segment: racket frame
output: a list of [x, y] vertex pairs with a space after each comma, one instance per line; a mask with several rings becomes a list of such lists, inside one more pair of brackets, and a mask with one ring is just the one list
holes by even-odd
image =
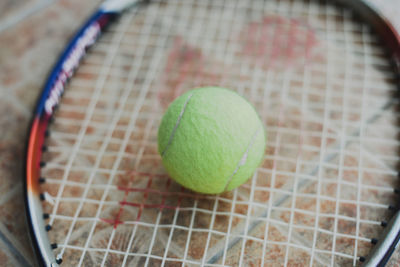
[[[53, 252], [57, 245], [49, 242], [47, 232], [50, 228], [46, 225], [41, 203], [47, 196], [40, 193], [40, 182], [45, 181], [40, 176], [40, 168], [45, 164], [40, 161], [42, 155], [46, 133], [54, 110], [60, 101], [68, 79], [72, 77], [86, 51], [96, 40], [107, 26], [126, 9], [142, 2], [131, 0], [107, 0], [100, 7], [86, 22], [78, 31], [65, 48], [47, 79], [37, 102], [35, 111], [30, 124], [25, 156], [24, 187], [24, 193], [25, 207], [31, 239], [39, 264], [43, 266], [58, 266], [62, 259], [57, 259]], [[397, 90], [400, 95], [400, 35], [389, 21], [375, 9], [368, 4], [362, 1], [335, 0], [337, 4], [351, 9], [362, 21], [366, 21], [382, 39], [385, 44], [397, 76], [398, 86]], [[360, 261], [365, 259], [364, 266], [384, 266], [399, 243], [400, 237], [400, 212], [399, 209], [387, 225], [385, 230], [367, 258], [360, 257]]]

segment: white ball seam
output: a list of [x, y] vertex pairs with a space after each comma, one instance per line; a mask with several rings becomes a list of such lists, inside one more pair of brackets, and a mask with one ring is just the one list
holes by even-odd
[[161, 154], [162, 158], [171, 144], [175, 134], [179, 126], [183, 116], [186, 110], [186, 108], [190, 100], [194, 94], [195, 93], [191, 93], [186, 100], [182, 108], [180, 113], [173, 130], [172, 131], [167, 144]]
[[224, 188], [223, 192], [225, 192], [233, 179], [234, 175], [238, 172], [240, 167], [245, 165], [247, 160], [248, 155], [252, 146], [253, 146], [258, 135], [261, 131], [264, 128], [261, 126], [260, 125], [253, 135], [246, 150], [237, 164], [235, 169], [231, 175], [228, 179]]

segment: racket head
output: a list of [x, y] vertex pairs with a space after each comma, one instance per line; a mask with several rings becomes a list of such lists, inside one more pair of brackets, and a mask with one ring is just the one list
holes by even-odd
[[[96, 166], [97, 175], [92, 175], [94, 169], [84, 171], [78, 163], [76, 173], [66, 175], [53, 166], [46, 166], [40, 171], [40, 162], [51, 162], [59, 156], [60, 151], [48, 151], [42, 155], [41, 144], [45, 142], [55, 148], [54, 137], [44, 138], [50, 116], [43, 115], [44, 105], [50, 94], [45, 90], [41, 98], [33, 123], [27, 153], [27, 207], [37, 246], [46, 263], [57, 261], [47, 234], [59, 244], [56, 253], [65, 253], [78, 262], [112, 263], [116, 262], [154, 264], [165, 263], [210, 264], [252, 263], [244, 256], [249, 250], [262, 251], [270, 246], [277, 251], [277, 258], [289, 264], [299, 255], [310, 262], [343, 263], [356, 263], [361, 254], [354, 248], [352, 255], [334, 249], [339, 238], [344, 244], [367, 243], [371, 237], [358, 236], [352, 232], [362, 230], [363, 223], [377, 225], [380, 218], [363, 220], [359, 215], [355, 223], [344, 220], [337, 214], [341, 208], [336, 203], [333, 222], [321, 218], [331, 229], [316, 230], [316, 215], [307, 222], [313, 224], [294, 227], [302, 222], [296, 217], [312, 214], [307, 197], [320, 208], [331, 196], [324, 196], [325, 182], [312, 178], [325, 176], [322, 169], [313, 174], [313, 168], [306, 166], [300, 171], [293, 171], [300, 157], [307, 161], [318, 152], [304, 148], [314, 146], [322, 149], [322, 141], [316, 146], [313, 134], [308, 135], [304, 129], [311, 128], [323, 138], [324, 97], [332, 92], [324, 88], [325, 80], [311, 87], [312, 92], [300, 93], [289, 88], [305, 88], [307, 81], [291, 78], [311, 70], [314, 64], [323, 68], [309, 74], [308, 79], [325, 75], [323, 67], [331, 67], [325, 54], [331, 49], [328, 39], [321, 38], [325, 32], [308, 21], [313, 12], [320, 12], [328, 33], [336, 16], [344, 21], [342, 37], [346, 37], [346, 25], [354, 28], [355, 36], [376, 37], [374, 33], [357, 29], [363, 23], [352, 17], [351, 11], [314, 1], [273, 1], [265, 5], [257, 2], [245, 12], [246, 4], [231, 4], [220, 2], [194, 5], [172, 1], [167, 3], [157, 2], [122, 17], [119, 25], [125, 21], [125, 30], [111, 26], [109, 31], [88, 56], [69, 87], [72, 98], [66, 97], [53, 126], [49, 132], [79, 135], [75, 128], [84, 125], [85, 114], [80, 111], [90, 106], [90, 99], [79, 88], [93, 94], [88, 87], [97, 88], [89, 82], [101, 80], [111, 88], [122, 86], [111, 94], [99, 85], [98, 99], [106, 99], [106, 103], [96, 102], [82, 138], [91, 137], [99, 126], [102, 138], [126, 140], [126, 149], [119, 151], [120, 145], [109, 144], [100, 151], [109, 158], [96, 161], [99, 147], [86, 140], [79, 141], [88, 146], [80, 151], [89, 162], [87, 169]], [[236, 89], [254, 104], [267, 126], [271, 126], [266, 160], [251, 181], [233, 192], [218, 196], [200, 195], [187, 191], [168, 179], [159, 163], [154, 145], [157, 122], [170, 101], [187, 89], [210, 83]], [[382, 44], [373, 41], [366, 46], [378, 51], [376, 69], [372, 68], [386, 94], [395, 90], [395, 81], [384, 73], [398, 74], [398, 70], [388, 69], [389, 59], [398, 67], [399, 51], [399, 38], [388, 24], [365, 4], [356, 2], [360, 13], [378, 33], [388, 46], [389, 55], [385, 54]], [[97, 232], [100, 239], [81, 244], [85, 249], [70, 244], [70, 230], [84, 224], [77, 220], [85, 210], [93, 217], [91, 210], [98, 210], [103, 215], [89, 233]], [[392, 171], [383, 175], [384, 184], [370, 184], [369, 190], [385, 195], [385, 203], [372, 208], [382, 209], [380, 215], [389, 218], [391, 213], [383, 210], [391, 198], [388, 188], [396, 186]], [[312, 104], [311, 113], [320, 118], [315, 121], [307, 117], [305, 110], [285, 106], [287, 96], [271, 88], [277, 85], [302, 106], [306, 100]], [[110, 44], [114, 45], [117, 60], [108, 67], [110, 73], [96, 76], [102, 70], [95, 66], [112, 52], [107, 52]], [[303, 229], [296, 236], [307, 233], [311, 246], [293, 243], [283, 234]], [[336, 164], [342, 167], [348, 158], [357, 166], [362, 165], [350, 155], [360, 152], [354, 146], [349, 155], [339, 153]], [[329, 249], [319, 249], [318, 239], [326, 237], [331, 244], [330, 250], [334, 252], [329, 259], [323, 257]], [[361, 191], [356, 201], [350, 200], [347, 204], [352, 206], [348, 212], [361, 214]], [[146, 242], [147, 252], [130, 251], [124, 254], [119, 250], [133, 249], [133, 244], [138, 241]], [[338, 112], [337, 116], [347, 123], [355, 123], [363, 116], [355, 113], [352, 119]], [[364, 178], [359, 177], [346, 183], [336, 182], [336, 187], [360, 185]], [[235, 13], [250, 13], [234, 24], [226, 18]], [[202, 27], [206, 30], [203, 36], [222, 36], [221, 40], [201, 40]], [[147, 160], [135, 161], [132, 151], [139, 151]], [[65, 207], [59, 215], [57, 209], [65, 203], [76, 202], [78, 206]], [[119, 167], [110, 167], [106, 162], [115, 162], [122, 151]], [[268, 258], [260, 252], [256, 262], [265, 264]], [[295, 12], [295, 7], [304, 7], [306, 18]], [[46, 183], [38, 187], [40, 172], [46, 176]], [[229, 35], [219, 35], [217, 26], [229, 30]], [[112, 40], [117, 34], [121, 35], [118, 50]], [[139, 118], [133, 128], [128, 113]], [[179, 252], [179, 243], [184, 249], [178, 255], [167, 250], [171, 247]], [[65, 120], [73, 123], [65, 128], [56, 122]], [[348, 104], [330, 105], [336, 108], [351, 109]], [[349, 136], [358, 129], [342, 130], [342, 134]], [[267, 88], [255, 89], [263, 78]], [[119, 109], [118, 101], [126, 101], [127, 108]], [[338, 79], [344, 87], [350, 81], [344, 77]], [[42, 220], [42, 205], [50, 219]], [[370, 246], [364, 244], [360, 253], [368, 253]], [[282, 32], [281, 39], [274, 38], [276, 29]], [[110, 123], [116, 127], [112, 132], [106, 132]], [[79, 214], [67, 212], [81, 206]], [[151, 48], [139, 42], [145, 37]], [[89, 181], [93, 188], [86, 190], [84, 184]], [[110, 121], [105, 120], [106, 112], [111, 112]], [[147, 147], [135, 144], [145, 144], [147, 139], [152, 145]], [[75, 147], [77, 142], [66, 142], [67, 146]], [[40, 192], [48, 192], [42, 196], [46, 204], [40, 201]], [[52, 229], [48, 234], [45, 230], [47, 222]], [[152, 77], [145, 85], [146, 72]], [[372, 234], [380, 233], [380, 227], [375, 227]], [[171, 30], [174, 23], [179, 24], [177, 31]], [[62, 240], [60, 233], [66, 234], [69, 240]], [[136, 79], [121, 74], [134, 73]], [[163, 40], [164, 46], [157, 47], [157, 41]], [[353, 93], [342, 89], [342, 96]], [[103, 169], [111, 169], [112, 173], [101, 173]], [[278, 220], [271, 217], [271, 211], [277, 214]], [[196, 35], [185, 27], [197, 29]], [[337, 173], [326, 177], [339, 179]], [[287, 129], [296, 130], [299, 134], [290, 133]], [[133, 104], [144, 98], [139, 106]], [[191, 12], [195, 15], [193, 19], [188, 19]], [[321, 155], [319, 163], [326, 163]], [[285, 46], [291, 40], [293, 47]], [[52, 198], [58, 207], [50, 204]], [[266, 50], [269, 40], [274, 40]], [[131, 136], [126, 137], [126, 131], [130, 131]], [[288, 206], [279, 208], [286, 201]], [[124, 118], [115, 119], [118, 114]], [[134, 136], [135, 128], [140, 130]], [[326, 169], [332, 170], [328, 163]]]

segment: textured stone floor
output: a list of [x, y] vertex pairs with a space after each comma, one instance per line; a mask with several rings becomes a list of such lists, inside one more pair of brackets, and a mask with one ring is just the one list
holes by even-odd
[[[33, 265], [33, 252], [30, 245], [24, 213], [23, 190], [23, 168], [24, 148], [28, 126], [34, 104], [45, 78], [67, 41], [85, 18], [97, 5], [101, 1], [61, 0], [2, 0], [0, 6], [0, 165], [0, 266], [28, 266]], [[398, 0], [368, 0], [391, 19], [400, 31], [400, 6]], [[389, 266], [400, 266], [400, 249], [398, 248]]]

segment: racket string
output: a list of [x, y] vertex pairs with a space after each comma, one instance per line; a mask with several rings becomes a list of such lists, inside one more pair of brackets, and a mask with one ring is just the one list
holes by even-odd
[[[352, 92], [352, 88], [360, 86], [363, 97], [371, 92], [365, 92], [370, 79], [366, 73], [362, 72], [364, 85], [352, 81], [353, 77], [359, 73], [358, 69], [352, 69], [355, 64], [371, 65], [371, 62], [362, 62], [367, 55], [373, 55], [374, 51], [364, 51], [358, 46], [353, 47], [349, 44], [356, 41], [345, 39], [354, 35], [352, 18], [344, 16], [344, 22], [350, 21], [350, 25], [344, 24], [344, 43], [349, 45], [346, 51], [357, 51], [366, 55], [361, 59], [353, 56], [345, 61], [345, 75], [342, 93], [335, 91], [333, 85], [336, 81], [331, 81], [331, 86], [324, 92], [313, 82], [318, 81], [320, 75], [315, 75], [313, 68], [319, 68], [318, 64], [332, 68], [331, 73], [337, 73], [337, 52], [328, 46], [327, 62], [319, 62], [315, 65], [305, 67], [304, 75], [300, 79], [302, 89], [299, 102], [290, 86], [290, 81], [296, 81], [297, 76], [286, 69], [281, 75], [269, 68], [267, 72], [261, 68], [256, 68], [253, 75], [253, 69], [245, 67], [229, 67], [227, 71], [231, 71], [241, 78], [254, 76], [251, 83], [239, 82], [234, 86], [235, 82], [229, 79], [233, 74], [223, 75], [222, 82], [234, 87], [244, 95], [248, 95], [250, 100], [257, 103], [259, 98], [267, 101], [260, 101], [263, 111], [261, 115], [264, 121], [275, 119], [267, 114], [268, 110], [272, 110], [272, 114], [280, 114], [269, 129], [271, 136], [271, 144], [269, 148], [274, 152], [266, 156], [266, 160], [272, 162], [272, 169], [268, 166], [262, 166], [250, 182], [228, 196], [208, 197], [191, 196], [188, 192], [178, 192], [165, 193], [164, 187], [155, 190], [148, 188], [140, 189], [139, 185], [128, 185], [138, 192], [144, 192], [150, 195], [156, 194], [157, 198], [162, 200], [175, 194], [181, 199], [185, 198], [194, 199], [191, 207], [175, 206], [172, 213], [175, 222], [170, 227], [161, 224], [162, 209], [159, 210], [152, 223], [143, 223], [139, 220], [124, 221], [124, 224], [133, 226], [129, 241], [126, 250], [118, 252], [112, 248], [116, 232], [112, 230], [105, 249], [98, 252], [103, 255], [98, 263], [107, 263], [109, 254], [120, 253], [123, 257], [123, 264], [127, 264], [135, 256], [145, 258], [144, 264], [151, 264], [153, 258], [165, 263], [175, 261], [174, 257], [170, 258], [168, 249], [173, 246], [174, 233], [177, 229], [188, 233], [183, 235], [186, 239], [182, 253], [183, 260], [175, 260], [184, 264], [211, 264], [211, 260], [225, 264], [229, 264], [236, 259], [240, 262], [247, 262], [245, 255], [249, 248], [249, 240], [253, 241], [261, 247], [262, 251], [266, 251], [271, 245], [284, 251], [282, 257], [283, 263], [290, 263], [294, 251], [306, 251], [310, 253], [309, 264], [330, 262], [332, 265], [340, 261], [339, 257], [351, 260], [354, 265], [359, 256], [358, 246], [364, 242], [371, 242], [370, 238], [364, 237], [362, 231], [365, 224], [380, 225], [379, 221], [372, 219], [364, 218], [363, 206], [379, 209], [387, 209], [387, 204], [364, 202], [364, 190], [375, 190], [379, 192], [388, 192], [392, 190], [388, 183], [381, 183], [369, 184], [370, 180], [365, 181], [364, 172], [375, 172], [381, 175], [393, 175], [390, 166], [383, 167], [375, 166], [366, 169], [364, 150], [351, 142], [370, 142], [370, 137], [365, 132], [366, 126], [362, 124], [371, 124], [369, 118], [374, 117], [373, 112], [377, 112], [376, 119], [381, 117], [381, 107], [375, 107], [367, 112], [360, 112], [366, 110], [370, 99], [362, 99], [360, 108], [357, 102], [353, 106], [351, 101], [359, 95]], [[216, 32], [217, 28], [212, 24], [218, 21], [213, 18], [203, 25], [197, 25], [196, 31], [187, 36], [188, 43], [199, 43], [203, 50], [221, 55], [223, 64], [233, 65], [237, 60], [228, 49], [225, 54], [219, 52], [218, 44], [214, 50], [212, 41], [202, 42], [201, 38], [201, 30], [211, 27], [212, 31]], [[46, 184], [56, 184], [60, 186], [59, 193], [55, 199], [60, 203], [66, 202], [83, 201], [75, 197], [70, 198], [62, 196], [62, 192], [67, 190], [68, 186], [78, 187], [85, 189], [86, 183], [77, 183], [68, 179], [60, 179], [46, 178]], [[134, 253], [130, 252], [134, 243], [135, 236], [140, 226], [148, 227], [150, 240], [149, 247], [146, 253]], [[133, 131], [132, 125], [120, 125], [116, 123], [112, 130], [108, 129], [108, 123], [91, 121], [87, 124], [100, 132], [99, 136], [90, 136], [91, 141], [101, 142], [107, 131]], [[193, 238], [200, 238], [199, 232], [202, 228], [195, 225], [197, 218], [202, 214], [207, 214], [207, 224], [205, 228], [204, 249], [199, 258], [190, 250], [194, 247]], [[74, 163], [63, 172], [79, 171], [89, 173], [104, 173], [107, 177], [118, 175], [126, 175], [126, 171], [119, 169], [112, 170], [98, 166], [93, 170], [92, 166], [80, 166]], [[67, 236], [63, 244], [58, 246], [64, 251], [67, 247], [83, 251], [79, 261], [80, 265], [87, 259], [86, 252], [93, 256], [97, 248], [91, 248], [95, 230], [88, 237], [85, 245], [81, 248], [70, 246], [71, 237]], [[158, 229], [167, 229], [166, 234], [167, 245], [162, 256], [152, 255], [153, 247], [158, 245]], [[313, 132], [321, 143], [317, 147], [309, 141], [310, 132], [306, 131], [308, 123], [313, 120], [322, 124], [322, 128]], [[141, 162], [140, 158], [148, 155], [139, 156], [136, 152], [131, 153], [119, 149], [110, 151], [109, 158], [114, 158], [121, 154], [123, 158], [130, 158], [131, 162], [136, 159], [136, 165]], [[124, 201], [100, 201], [84, 200], [99, 205], [98, 209], [103, 215], [105, 207], [112, 206], [120, 208], [124, 207]], [[182, 10], [189, 11], [181, 19], [188, 22], [190, 13], [200, 17], [206, 16], [206, 9], [199, 3], [200, 11], [193, 13], [192, 7], [188, 4], [184, 4]], [[151, 27], [147, 26], [141, 35], [134, 30], [127, 40], [143, 50], [146, 42], [142, 40], [137, 44], [135, 35], [144, 36], [150, 32]], [[356, 199], [341, 199], [342, 189], [346, 186], [357, 188]], [[214, 230], [217, 216], [224, 216], [228, 218], [226, 232]], [[192, 211], [189, 217], [190, 223], [188, 227], [182, 227], [176, 224], [181, 213], [185, 211]], [[98, 152], [90, 146], [87, 148], [79, 147], [79, 155], [87, 158], [95, 157]], [[102, 189], [109, 194], [116, 191], [115, 183], [93, 184], [89, 179], [89, 184]], [[58, 219], [79, 221], [78, 214], [72, 217], [57, 215], [58, 211], [56, 207], [49, 217], [52, 222]], [[309, 215], [315, 218], [312, 225], [298, 225], [297, 214]], [[326, 17], [326, 23], [331, 23], [332, 16], [343, 16], [335, 8], [332, 12], [330, 7], [323, 6]], [[355, 247], [351, 253], [337, 245], [345, 239], [354, 240]], [[320, 233], [330, 236], [331, 247], [321, 249], [319, 241]], [[153, 71], [148, 75], [153, 76], [162, 71], [162, 67], [146, 66], [147, 60], [136, 66]], [[311, 212], [301, 205], [300, 199], [308, 199], [315, 202], [316, 211]], [[333, 30], [341, 26], [331, 24], [326, 31], [326, 40], [339, 38]], [[343, 205], [356, 206], [355, 218], [349, 215], [341, 215]], [[56, 122], [79, 126], [81, 122], [75, 118], [61, 117]], [[75, 133], [69, 134], [55, 129], [50, 138], [59, 138], [76, 137]], [[183, 86], [202, 82], [202, 75], [186, 76], [195, 77], [193, 81], [178, 81], [179, 86]], [[325, 177], [327, 168], [338, 168], [337, 181]], [[343, 221], [350, 221], [355, 223], [355, 232], [344, 233]], [[81, 93], [77, 84], [84, 84], [85, 79], [79, 78], [72, 88], [71, 94], [78, 97]], [[333, 228], [329, 230], [320, 227], [326, 218], [333, 217]], [[155, 12], [148, 20], [154, 20], [148, 24], [153, 25], [156, 20], [156, 14], [161, 14], [165, 10], [161, 7], [151, 9]], [[275, 1], [277, 5], [272, 10], [290, 10], [290, 7], [284, 5], [285, 1]], [[336, 141], [337, 151], [325, 149], [332, 145], [330, 138], [336, 138], [336, 133], [342, 136]], [[49, 146], [49, 152], [53, 153], [66, 151], [67, 147], [57, 146]], [[339, 117], [340, 124], [331, 120], [330, 115], [333, 111], [342, 111]], [[119, 147], [125, 143], [118, 137], [111, 137], [107, 140]], [[169, 41], [173, 35], [170, 22], [164, 37], [157, 37]], [[329, 183], [336, 188], [334, 196], [326, 196], [326, 187]], [[108, 74], [117, 79], [125, 79], [130, 75], [119, 75], [119, 69]], [[262, 221], [261, 228], [264, 236], [255, 237], [259, 228], [252, 221]], [[206, 209], [199, 207], [197, 203], [203, 199], [207, 200], [211, 205]], [[143, 212], [147, 212], [154, 207], [159, 208], [159, 206], [144, 205], [146, 198], [139, 204], [143, 205]], [[178, 3], [172, 2], [168, 7], [168, 14], [178, 14], [179, 7], [173, 12], [173, 6]], [[109, 109], [100, 108], [92, 110], [102, 116], [106, 116]], [[323, 210], [323, 206], [330, 201], [335, 202], [333, 210]], [[55, 162], [49, 162], [43, 169], [63, 167]], [[356, 157], [355, 167], [345, 166], [350, 157]], [[287, 235], [285, 241], [277, 241], [273, 240], [278, 233]], [[147, 115], [143, 112], [139, 114], [147, 121], [158, 112], [152, 112]], [[350, 171], [359, 173], [355, 180], [346, 180]], [[343, 96], [342, 104], [330, 103], [331, 99]], [[290, 103], [300, 103], [299, 113], [294, 112]], [[124, 109], [119, 114], [129, 120], [130, 110]], [[236, 209], [241, 206], [247, 206], [247, 211], [243, 214], [237, 213]], [[268, 204], [261, 202], [260, 196], [261, 191], [269, 199]], [[260, 91], [256, 88], [264, 83], [268, 86], [259, 97]], [[95, 73], [97, 68], [83, 68], [83, 73]], [[289, 139], [290, 134], [304, 140], [296, 143]], [[378, 157], [383, 165], [387, 165], [389, 158], [383, 158], [378, 155], [371, 155]], [[225, 212], [218, 211], [223, 203], [230, 203]], [[217, 246], [214, 240], [216, 236], [221, 236], [224, 240]], [[306, 10], [311, 14], [316, 11], [315, 6], [309, 5]], [[113, 82], [108, 86], [124, 86], [124, 82]], [[262, 211], [255, 214], [254, 210], [267, 207], [265, 216]], [[364, 40], [362, 44], [377, 46], [370, 40]], [[279, 101], [276, 109], [271, 109], [275, 98]], [[361, 118], [361, 125], [350, 125], [356, 121], [357, 117]], [[301, 236], [308, 231], [312, 232], [310, 239]], [[300, 126], [287, 126], [292, 121], [298, 121]], [[66, 110], [75, 108], [74, 105], [63, 104]], [[104, 90], [101, 95], [107, 97], [114, 97], [111, 92], [106, 94]], [[267, 255], [263, 254], [261, 264], [268, 261]], [[177, 31], [185, 32], [187, 30], [182, 24]], [[353, 120], [348, 117], [354, 112], [359, 112]], [[104, 47], [98, 46], [102, 50], [109, 46], [107, 37]], [[285, 166], [294, 166], [294, 171], [287, 171]], [[288, 214], [289, 220], [283, 219], [281, 214]], [[260, 186], [265, 180], [269, 180], [269, 185]], [[238, 225], [244, 227], [242, 232], [237, 232]], [[273, 86], [284, 89], [277, 93]], [[237, 258], [232, 256], [233, 251], [239, 252]], [[151, 135], [154, 136], [155, 127], [151, 126]], [[295, 152], [293, 156], [288, 156], [290, 149]], [[317, 157], [304, 158], [308, 153]], [[228, 43], [234, 52], [234, 43]], [[133, 140], [128, 140], [129, 145], [134, 145]], [[94, 64], [89, 55], [87, 61]], [[150, 144], [142, 143], [142, 149]], [[269, 5], [273, 4], [265, 2], [264, 9]], [[215, 68], [210, 67], [210, 71], [219, 71]], [[151, 145], [157, 147], [152, 138]], [[101, 218], [97, 216], [93, 225]], [[163, 62], [153, 57], [153, 61]], [[287, 175], [292, 181], [282, 177]], [[134, 194], [133, 190], [129, 191], [128, 195]], [[353, 149], [346, 153], [349, 146]], [[289, 28], [298, 26], [289, 24]], [[260, 78], [266, 72], [266, 78]], [[320, 30], [318, 37], [324, 33]], [[323, 101], [313, 100], [314, 97]], [[286, 187], [281, 185], [286, 181]], [[240, 248], [234, 248], [236, 243]], [[123, 102], [117, 101], [119, 106]], [[214, 9], [217, 4], [211, 5]], [[238, 224], [237, 219], [243, 223]], [[74, 229], [71, 223], [70, 229]], [[303, 240], [309, 240], [309, 244]], [[376, 61], [379, 66], [380, 61]]]

